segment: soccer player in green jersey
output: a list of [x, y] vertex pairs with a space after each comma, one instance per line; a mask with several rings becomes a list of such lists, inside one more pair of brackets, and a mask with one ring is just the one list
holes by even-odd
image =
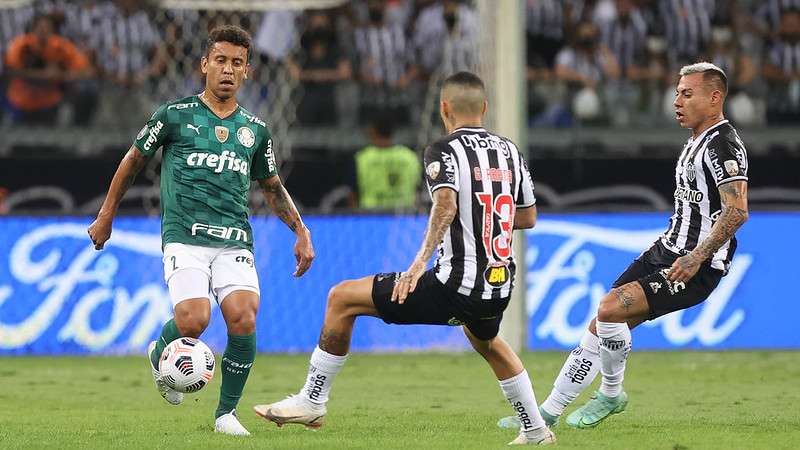
[[247, 196], [252, 179], [258, 183], [271, 209], [297, 235], [294, 251], [297, 263], [294, 277], [303, 276], [315, 258], [310, 234], [278, 175], [270, 131], [262, 120], [237, 104], [236, 92], [248, 74], [251, 36], [237, 26], [222, 26], [210, 31], [206, 55], [201, 59], [201, 70], [207, 76], [203, 93], [164, 104], [153, 115], [138, 135], [117, 169], [97, 218], [87, 231], [98, 251], [111, 237], [112, 223], [121, 199], [138, 173], [157, 150], [162, 147], [161, 184], [161, 222], [165, 277], [174, 307], [174, 317], [164, 325], [159, 339], [151, 344], [148, 350], [153, 377], [160, 393], [171, 404], [180, 404], [184, 395], [169, 388], [160, 379], [158, 360], [166, 344], [182, 336], [199, 337], [208, 325], [210, 314], [210, 298], [216, 298], [227, 324], [228, 343], [223, 355], [221, 392], [216, 414], [215, 431], [233, 435], [249, 435], [236, 416], [236, 409], [256, 354], [255, 324], [260, 292], [252, 252], [253, 238], [248, 216]]

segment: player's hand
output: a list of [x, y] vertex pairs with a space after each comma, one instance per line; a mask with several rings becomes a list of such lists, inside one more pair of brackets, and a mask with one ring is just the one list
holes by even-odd
[[691, 253], [690, 253], [675, 260], [667, 275], [667, 280], [674, 282], [688, 282], [698, 271], [702, 262], [699, 258]]
[[104, 245], [110, 238], [112, 230], [112, 220], [101, 215], [99, 215], [96, 219], [89, 227], [87, 231], [91, 240], [94, 245], [96, 250], [100, 250], [103, 249]]
[[296, 260], [296, 269], [292, 276], [301, 277], [309, 269], [315, 256], [314, 249], [311, 240], [310, 233], [306, 227], [298, 235], [294, 249]]
[[392, 303], [396, 301], [400, 304], [403, 304], [408, 295], [414, 291], [418, 282], [418, 281], [425, 271], [426, 263], [421, 261], [415, 260], [411, 265], [406, 272], [402, 273], [394, 286], [391, 299]]

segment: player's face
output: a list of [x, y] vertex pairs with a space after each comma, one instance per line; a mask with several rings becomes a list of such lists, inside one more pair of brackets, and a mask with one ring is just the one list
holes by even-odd
[[243, 81], [247, 76], [249, 65], [247, 61], [247, 51], [244, 47], [235, 45], [229, 42], [217, 42], [212, 47], [207, 57], [203, 57], [201, 64], [201, 72], [206, 75], [206, 88], [211, 90], [214, 95], [222, 100], [233, 97]]
[[674, 103], [676, 118], [681, 127], [691, 129], [697, 128], [711, 113], [712, 105], [712, 96], [707, 84], [703, 82], [703, 73], [695, 73], [687, 75], [681, 77], [676, 90], [676, 97]]

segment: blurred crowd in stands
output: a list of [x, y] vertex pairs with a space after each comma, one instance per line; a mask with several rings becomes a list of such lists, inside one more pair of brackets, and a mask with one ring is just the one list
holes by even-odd
[[[364, 0], [348, 2], [331, 10], [226, 12], [164, 9], [157, 1], [43, 0], [0, 9], [0, 75], [2, 91], [1, 121], [6, 124], [113, 125], [128, 118], [139, 125], [159, 102], [200, 91], [202, 82], [198, 69], [206, 31], [215, 25], [233, 21], [250, 30], [254, 37], [252, 61], [254, 72], [284, 71], [294, 89], [288, 102], [295, 102], [296, 124], [315, 126], [366, 124], [375, 113], [390, 114], [395, 123], [412, 125], [423, 116], [433, 114], [438, 79], [459, 70], [476, 70], [480, 60], [481, 23], [473, 2], [453, 0]], [[533, 126], [568, 126], [579, 123], [621, 126], [650, 125], [669, 120], [678, 68], [701, 59], [714, 62], [729, 73], [728, 114], [741, 125], [788, 124], [800, 120], [800, 0], [526, 0], [527, 71], [529, 124]], [[272, 95], [256, 75], [240, 97], [245, 105]]]

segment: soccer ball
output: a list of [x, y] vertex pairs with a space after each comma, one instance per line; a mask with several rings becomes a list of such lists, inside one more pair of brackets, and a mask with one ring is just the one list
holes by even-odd
[[210, 382], [214, 374], [215, 358], [208, 346], [198, 339], [187, 337], [182, 337], [173, 341], [164, 348], [159, 364], [160, 375], [164, 383], [171, 388], [182, 393], [191, 393], [199, 391]]

